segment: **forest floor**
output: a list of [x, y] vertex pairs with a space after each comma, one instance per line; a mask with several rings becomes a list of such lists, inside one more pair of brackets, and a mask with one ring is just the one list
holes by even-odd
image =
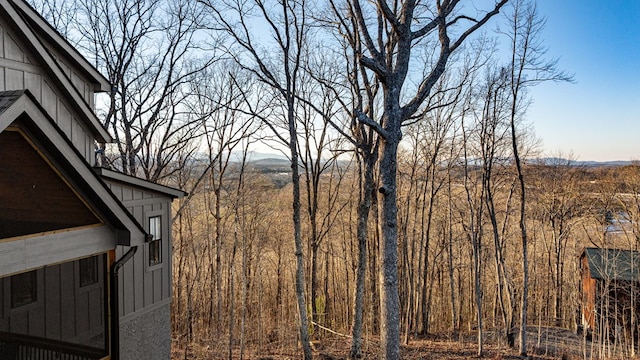
[[[591, 360], [604, 359], [612, 360], [632, 359], [629, 355], [615, 349], [613, 344], [606, 356], [601, 356], [600, 348], [596, 344], [584, 339], [571, 330], [555, 327], [537, 327], [533, 326], [528, 329], [528, 360], [548, 360], [557, 359], [570, 360], [587, 359]], [[401, 346], [401, 358], [408, 360], [429, 359], [438, 360], [460, 360], [477, 358], [477, 339], [474, 334], [468, 333], [459, 336], [455, 339], [445, 336], [433, 335], [425, 338], [411, 339], [408, 344]], [[314, 341], [314, 359], [331, 360], [348, 359], [351, 338], [335, 336], [326, 336], [322, 342]], [[301, 359], [301, 353], [298, 349], [276, 344], [271, 344], [260, 348], [246, 347], [242, 359], [271, 360], [286, 360]], [[485, 336], [483, 359], [508, 360], [524, 359], [518, 353], [517, 345], [514, 349], [508, 347], [495, 333], [487, 332]], [[187, 353], [183, 350], [173, 347], [172, 360], [190, 360], [229, 359], [228, 350], [190, 347]], [[363, 359], [377, 359], [378, 343], [366, 340], [363, 344]], [[241, 359], [239, 349], [233, 349], [232, 359]], [[634, 359], [640, 359], [637, 355]]]

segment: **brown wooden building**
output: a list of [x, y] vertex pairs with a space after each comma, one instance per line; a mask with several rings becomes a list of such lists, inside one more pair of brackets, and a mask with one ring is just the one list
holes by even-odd
[[585, 248], [580, 256], [582, 291], [582, 324], [584, 329], [599, 335], [609, 337], [616, 337], [622, 329], [628, 334], [638, 335], [638, 318], [640, 314], [640, 253], [636, 251], [619, 249]]
[[109, 82], [33, 10], [22, 0], [0, 0], [0, 359], [170, 359], [171, 245], [171, 202], [184, 192], [95, 166], [95, 142], [111, 142], [110, 134], [102, 127], [93, 110], [95, 93], [110, 90]]

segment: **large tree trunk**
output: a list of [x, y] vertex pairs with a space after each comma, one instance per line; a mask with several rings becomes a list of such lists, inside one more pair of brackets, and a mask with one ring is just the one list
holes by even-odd
[[356, 288], [354, 310], [354, 317], [352, 331], [353, 338], [349, 357], [352, 359], [358, 359], [362, 358], [362, 339], [365, 274], [367, 262], [367, 250], [368, 228], [369, 217], [374, 189], [374, 168], [377, 157], [368, 150], [363, 152], [361, 158], [361, 162], [364, 166], [363, 173], [360, 178], [362, 179], [361, 194], [361, 198], [357, 212], [358, 220], [357, 229], [358, 251], [358, 266], [356, 276]]
[[448, 258], [448, 270], [450, 290], [451, 312], [451, 330], [454, 338], [457, 338], [459, 329], [458, 324], [458, 314], [456, 305], [455, 286], [453, 255], [453, 205], [451, 183], [451, 169], [449, 166], [448, 171], [448, 211], [447, 215], [448, 231], [448, 242], [447, 246]]
[[518, 176], [520, 191], [520, 213], [519, 224], [521, 232], [523, 271], [523, 282], [521, 308], [520, 329], [519, 337], [520, 343], [519, 351], [521, 356], [526, 356], [527, 351], [526, 338], [527, 313], [528, 305], [528, 279], [529, 275], [528, 262], [528, 240], [526, 228], [526, 217], [525, 213], [526, 207], [526, 192], [523, 171], [519, 152], [515, 126], [516, 112], [516, 103], [518, 96], [517, 92], [514, 92], [510, 118], [512, 142], [514, 157]]
[[481, 272], [481, 240], [478, 232], [472, 234], [473, 250], [474, 282], [476, 307], [477, 325], [477, 357], [483, 357], [483, 325], [482, 302]]
[[293, 212], [294, 236], [296, 263], [296, 277], [295, 286], [300, 320], [299, 327], [300, 340], [303, 350], [305, 360], [312, 360], [312, 352], [309, 341], [307, 310], [304, 291], [304, 262], [301, 229], [301, 213], [300, 190], [299, 165], [297, 147], [297, 142], [296, 121], [294, 111], [293, 98], [288, 98], [288, 119], [290, 142], [289, 146], [291, 154], [292, 182], [293, 190]]
[[[502, 0], [494, 5], [493, 10], [485, 13], [469, 27], [459, 32], [460, 36], [453, 43], [447, 28], [457, 24], [459, 19], [469, 17], [460, 15], [453, 21], [447, 18], [455, 13], [457, 2], [447, 2], [428, 9], [428, 5], [411, 1], [402, 1], [391, 4], [385, 1], [362, 2], [369, 7], [364, 12], [360, 0], [348, 1], [357, 28], [358, 38], [362, 39], [366, 51], [360, 51], [358, 59], [362, 65], [373, 72], [382, 85], [384, 107], [382, 116], [379, 122], [363, 113], [358, 114], [358, 120], [375, 129], [382, 138], [379, 169], [382, 199], [380, 218], [382, 267], [380, 276], [381, 300], [381, 356], [385, 359], [399, 359], [399, 327], [398, 264], [397, 193], [396, 184], [398, 147], [402, 134], [402, 124], [419, 111], [430, 94], [433, 87], [441, 77], [452, 52], [460, 46], [468, 36], [485, 24], [508, 0]], [[423, 71], [423, 77], [411, 82], [418, 85], [414, 95], [407, 89], [403, 89], [409, 73], [413, 47], [420, 43], [432, 45], [427, 39], [430, 35], [437, 36], [439, 41], [439, 53]], [[368, 17], [376, 11], [378, 16], [378, 22], [369, 22]], [[409, 101], [402, 107], [400, 99]]]
[[521, 307], [520, 330], [519, 339], [520, 337], [520, 347], [519, 351], [521, 356], [526, 356], [527, 352], [526, 337], [527, 314], [528, 304], [528, 280], [529, 276], [528, 263], [528, 254], [527, 247], [528, 241], [525, 222], [525, 192], [524, 179], [521, 170], [519, 159], [516, 154], [516, 161], [518, 165], [521, 188], [521, 211], [520, 222], [522, 246], [523, 272], [523, 283]]
[[319, 245], [314, 237], [311, 241], [311, 254], [310, 258], [311, 266], [311, 277], [310, 284], [311, 292], [310, 296], [311, 306], [311, 315], [310, 319], [312, 323], [311, 326], [318, 322], [317, 296], [318, 290], [318, 282], [317, 278], [318, 266], [318, 251]]
[[379, 284], [380, 280], [379, 275], [379, 258], [381, 255], [379, 250], [380, 228], [379, 224], [380, 220], [377, 196], [372, 196], [372, 205], [371, 210], [374, 213], [370, 215], [375, 221], [375, 226], [371, 228], [375, 231], [375, 234], [368, 239], [368, 260], [370, 288], [370, 325], [374, 334], [380, 334], [380, 309], [381, 305], [380, 300], [380, 288]]
[[380, 219], [381, 236], [381, 258], [382, 262], [380, 278], [381, 320], [381, 354], [384, 359], [399, 359], [400, 355], [399, 350], [400, 334], [399, 330], [400, 312], [398, 288], [398, 252], [397, 205], [396, 201], [397, 195], [396, 183], [397, 165], [397, 152], [399, 136], [394, 134], [382, 141], [380, 161], [380, 172], [381, 186], [379, 190], [382, 196]]

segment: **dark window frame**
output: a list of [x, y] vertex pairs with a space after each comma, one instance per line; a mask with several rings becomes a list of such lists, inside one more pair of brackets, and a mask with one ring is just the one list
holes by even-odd
[[18, 308], [38, 302], [38, 291], [37, 270], [33, 270], [31, 271], [14, 275], [10, 277], [11, 295], [10, 305], [12, 310]]
[[162, 260], [162, 215], [154, 215], [148, 217], [148, 223], [149, 235], [151, 235], [151, 239], [148, 243], [148, 266], [151, 267], [161, 265], [163, 261]]
[[79, 275], [79, 287], [82, 288], [90, 286], [99, 283], [98, 266], [98, 255], [81, 259], [78, 261]]

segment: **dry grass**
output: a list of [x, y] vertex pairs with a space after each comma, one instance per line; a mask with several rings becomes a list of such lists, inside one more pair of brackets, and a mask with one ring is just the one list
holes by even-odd
[[[528, 335], [528, 360], [552, 360], [556, 359], [569, 360], [587, 359], [592, 360], [604, 359], [615, 360], [630, 359], [628, 355], [619, 354], [600, 359], [591, 343], [587, 342], [587, 357], [584, 357], [583, 339], [570, 330], [553, 327], [530, 327]], [[477, 346], [474, 334], [464, 334], [455, 340], [444, 336], [432, 336], [420, 339], [412, 339], [408, 345], [401, 346], [401, 358], [408, 360], [460, 360], [477, 358]], [[243, 359], [271, 360], [280, 360], [301, 359], [301, 353], [294, 344], [273, 343], [257, 347], [246, 344]], [[351, 339], [342, 337], [325, 337], [322, 342], [314, 341], [314, 358], [324, 360], [348, 359]], [[201, 360], [228, 359], [228, 351], [225, 343], [215, 347], [193, 344], [188, 347], [186, 354], [184, 348], [178, 349], [174, 347], [172, 354], [172, 360]], [[487, 332], [483, 355], [483, 359], [502, 360], [510, 360], [523, 359], [518, 354], [517, 349], [511, 349], [500, 339], [491, 332]], [[371, 341], [366, 341], [363, 346], [363, 359], [377, 359], [378, 344]], [[240, 359], [239, 349], [233, 349], [232, 359]]]

